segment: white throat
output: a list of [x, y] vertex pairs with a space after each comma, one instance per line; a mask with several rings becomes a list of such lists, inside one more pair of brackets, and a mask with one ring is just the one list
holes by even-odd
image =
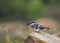
[[36, 23], [32, 23], [31, 26], [35, 24]]

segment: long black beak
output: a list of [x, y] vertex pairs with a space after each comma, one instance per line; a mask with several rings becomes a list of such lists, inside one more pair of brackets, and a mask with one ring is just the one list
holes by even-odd
[[25, 25], [30, 25], [32, 23], [28, 23]]

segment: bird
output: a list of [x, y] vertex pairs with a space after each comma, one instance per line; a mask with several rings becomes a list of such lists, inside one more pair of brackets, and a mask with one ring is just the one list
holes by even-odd
[[30, 25], [32, 29], [38, 32], [42, 30], [47, 29], [47, 30], [51, 28], [47, 27], [37, 24], [34, 20], [29, 22], [25, 25]]

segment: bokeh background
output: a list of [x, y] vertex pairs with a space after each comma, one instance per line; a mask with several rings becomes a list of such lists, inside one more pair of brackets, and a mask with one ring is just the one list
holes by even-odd
[[37, 23], [42, 25], [45, 26], [52, 28], [55, 28], [56, 30], [55, 34], [53, 35], [58, 34], [60, 34], [59, 30], [60, 32], [60, 0], [0, 0], [0, 43], [23, 43], [25, 39], [28, 35], [30, 33], [34, 30], [31, 29], [31, 27], [27, 26], [26, 23], [32, 20], [35, 20]]

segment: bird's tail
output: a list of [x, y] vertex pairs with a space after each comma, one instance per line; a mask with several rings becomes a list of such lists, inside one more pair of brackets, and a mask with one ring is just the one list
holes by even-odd
[[51, 29], [48, 27], [43, 27], [46, 29]]

